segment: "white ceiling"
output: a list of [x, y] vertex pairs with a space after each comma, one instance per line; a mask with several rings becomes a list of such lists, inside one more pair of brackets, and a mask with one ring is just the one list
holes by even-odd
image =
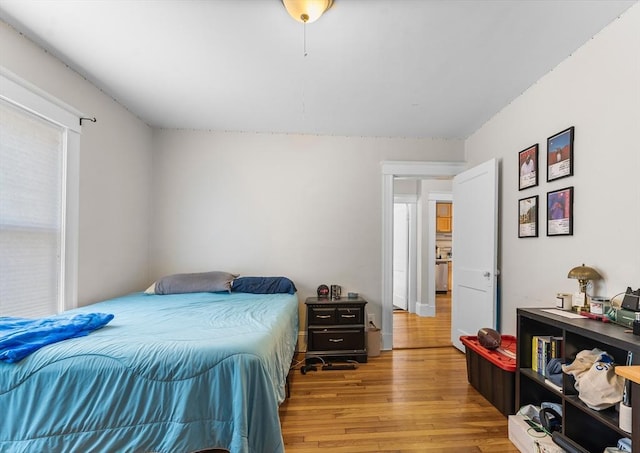
[[637, 1], [611, 0], [335, 0], [332, 9], [306, 29], [307, 57], [303, 53], [303, 25], [290, 18], [278, 0], [0, 0], [0, 17], [73, 68], [153, 127], [356, 136], [465, 138]]

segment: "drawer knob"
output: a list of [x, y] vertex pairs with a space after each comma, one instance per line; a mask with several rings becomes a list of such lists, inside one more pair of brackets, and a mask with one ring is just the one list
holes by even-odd
[[344, 318], [355, 318], [356, 315], [355, 314], [352, 314], [348, 315], [340, 315]]
[[338, 339], [329, 339], [330, 342], [338, 343], [344, 341], [343, 337]]
[[316, 315], [316, 318], [325, 319], [329, 318], [332, 316], [330, 315]]

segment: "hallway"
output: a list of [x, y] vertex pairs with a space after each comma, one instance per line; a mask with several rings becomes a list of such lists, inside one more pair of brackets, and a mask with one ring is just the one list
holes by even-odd
[[394, 310], [393, 315], [393, 349], [412, 349], [442, 347], [451, 346], [451, 292], [444, 294], [436, 294], [436, 317], [422, 317], [412, 313], [402, 310]]

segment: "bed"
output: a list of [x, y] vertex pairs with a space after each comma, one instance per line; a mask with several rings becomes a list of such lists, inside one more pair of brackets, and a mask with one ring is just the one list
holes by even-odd
[[233, 292], [163, 295], [133, 294], [70, 311], [111, 313], [116, 316], [108, 325], [86, 336], [62, 341], [42, 348], [15, 364], [0, 363], [0, 452], [150, 452], [183, 453], [216, 448], [237, 452], [284, 452], [277, 406], [285, 399], [285, 386], [298, 335], [298, 300], [296, 294], [254, 294]]

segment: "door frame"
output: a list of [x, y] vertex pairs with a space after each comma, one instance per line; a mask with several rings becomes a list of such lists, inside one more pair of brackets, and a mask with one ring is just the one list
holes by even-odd
[[382, 243], [382, 336], [382, 350], [392, 350], [393, 340], [393, 227], [394, 177], [413, 177], [421, 179], [435, 179], [450, 178], [467, 169], [467, 162], [432, 162], [410, 161], [383, 161], [381, 165], [382, 175], [382, 228], [383, 232]]

